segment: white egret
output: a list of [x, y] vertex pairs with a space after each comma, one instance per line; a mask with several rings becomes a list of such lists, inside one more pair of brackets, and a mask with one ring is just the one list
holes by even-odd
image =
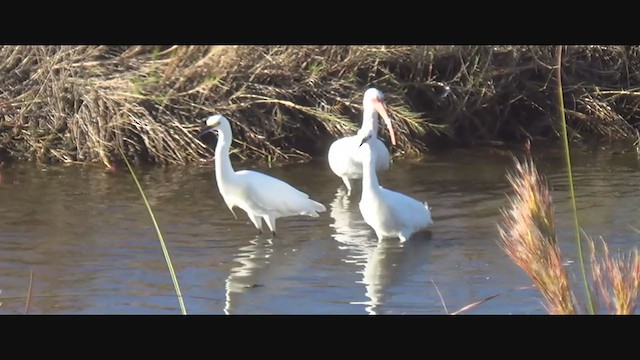
[[342, 186], [337, 189], [336, 197], [329, 205], [329, 215], [335, 221], [330, 226], [336, 230], [332, 236], [339, 244], [339, 249], [344, 253], [343, 261], [361, 269], [357, 271], [363, 277], [355, 281], [358, 287], [364, 284], [364, 294], [367, 300], [362, 299], [351, 301], [352, 305], [364, 305], [367, 312], [371, 315], [380, 313], [381, 308], [394, 302], [391, 295], [394, 287], [408, 279], [416, 276], [416, 270], [427, 263], [432, 252], [424, 246], [429, 246], [427, 242], [419, 241], [398, 242], [380, 241], [376, 243], [371, 242], [371, 228], [363, 219], [357, 208], [357, 201], [346, 194], [346, 190]]
[[375, 134], [371, 132], [361, 139], [360, 149], [363, 160], [363, 174], [361, 199], [359, 203], [359, 208], [365, 222], [373, 228], [379, 240], [390, 237], [398, 237], [402, 242], [410, 238], [416, 233], [424, 231], [433, 224], [430, 210], [427, 201], [423, 203], [404, 194], [383, 188], [379, 183], [375, 167], [377, 154], [370, 142], [375, 139]]
[[375, 170], [379, 172], [385, 171], [389, 169], [391, 161], [389, 150], [383, 142], [377, 138], [380, 115], [384, 120], [389, 132], [392, 144], [396, 145], [395, 133], [390, 119], [387, 113], [383, 93], [375, 88], [370, 88], [364, 92], [363, 105], [363, 119], [361, 127], [356, 135], [342, 138], [335, 141], [331, 144], [328, 153], [328, 161], [331, 169], [337, 176], [341, 177], [350, 195], [352, 187], [351, 179], [362, 179], [362, 161], [358, 149], [361, 138], [370, 132], [374, 135], [371, 144], [372, 150], [376, 156]]
[[283, 181], [259, 172], [247, 170], [234, 171], [229, 156], [229, 151], [232, 140], [232, 133], [230, 124], [227, 118], [222, 115], [218, 114], [206, 118], [205, 128], [200, 132], [200, 136], [209, 131], [217, 130], [218, 134], [218, 140], [215, 150], [215, 174], [218, 188], [227, 206], [237, 220], [234, 207], [240, 208], [246, 212], [249, 218], [257, 229], [262, 233], [262, 219], [266, 222], [273, 235], [276, 235], [276, 218], [300, 215], [319, 217], [318, 212], [327, 211], [324, 205], [310, 199], [306, 193], [302, 192]]

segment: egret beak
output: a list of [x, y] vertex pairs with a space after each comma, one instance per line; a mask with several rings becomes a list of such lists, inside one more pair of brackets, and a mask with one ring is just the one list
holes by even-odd
[[386, 107], [383, 102], [378, 99], [374, 99], [373, 102], [374, 109], [380, 114], [384, 120], [385, 123], [390, 135], [391, 141], [393, 145], [396, 145], [396, 141], [395, 134], [392, 124], [391, 120], [388, 115], [386, 109]]
[[208, 126], [204, 126], [200, 132], [199, 132], [197, 136], [200, 137], [201, 137], [207, 133], [213, 131], [214, 129], [214, 127]]
[[361, 142], [359, 146], [359, 147], [366, 142], [371, 138], [371, 135], [368, 135], [364, 137]]

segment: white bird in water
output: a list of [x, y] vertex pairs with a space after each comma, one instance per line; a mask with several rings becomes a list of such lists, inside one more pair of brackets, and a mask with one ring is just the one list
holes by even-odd
[[266, 222], [273, 235], [276, 235], [276, 218], [300, 215], [319, 217], [318, 212], [327, 211], [324, 205], [310, 199], [306, 193], [300, 191], [283, 181], [259, 172], [247, 170], [234, 171], [229, 156], [229, 151], [232, 140], [232, 133], [230, 124], [227, 118], [219, 114], [206, 118], [205, 128], [201, 131], [200, 136], [207, 132], [215, 130], [218, 132], [218, 140], [215, 150], [215, 173], [218, 188], [227, 206], [237, 220], [233, 207], [238, 207], [245, 211], [252, 222], [258, 230], [262, 233], [262, 219]]
[[389, 169], [391, 161], [390, 153], [385, 144], [377, 137], [379, 125], [379, 116], [383, 118], [389, 132], [392, 144], [396, 145], [395, 133], [390, 119], [387, 113], [383, 93], [375, 88], [370, 88], [364, 93], [363, 104], [363, 121], [361, 127], [356, 135], [342, 138], [335, 141], [331, 144], [328, 153], [328, 161], [331, 169], [337, 176], [341, 177], [350, 195], [352, 187], [351, 179], [361, 179], [363, 174], [362, 167], [362, 160], [358, 149], [361, 138], [370, 132], [374, 135], [371, 143], [371, 147], [376, 159], [375, 168], [378, 173]]
[[377, 155], [371, 143], [375, 138], [375, 134], [371, 132], [362, 138], [360, 148], [363, 160], [363, 174], [361, 199], [359, 203], [359, 209], [366, 223], [373, 228], [379, 240], [384, 238], [397, 237], [404, 242], [415, 234], [428, 229], [433, 223], [428, 203], [418, 201], [404, 194], [386, 189], [380, 186], [375, 168]]

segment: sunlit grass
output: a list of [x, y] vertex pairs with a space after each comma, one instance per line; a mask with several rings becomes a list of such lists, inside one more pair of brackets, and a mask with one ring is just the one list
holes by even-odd
[[[543, 296], [545, 307], [550, 314], [579, 314], [579, 308], [566, 271], [556, 235], [554, 220], [554, 208], [546, 180], [540, 175], [534, 163], [529, 146], [522, 161], [514, 157], [515, 169], [507, 173], [507, 178], [514, 192], [509, 198], [509, 206], [502, 210], [502, 222], [498, 226], [500, 236], [498, 242], [503, 251], [529, 276]], [[562, 47], [557, 46], [557, 70], [558, 92], [562, 134], [572, 210], [579, 261], [589, 314], [596, 314], [596, 299], [603, 300], [609, 313], [618, 314], [634, 314], [640, 285], [640, 260], [637, 249], [628, 254], [615, 256], [611, 255], [606, 244], [602, 239], [602, 254], [598, 255], [593, 241], [585, 234], [591, 249], [591, 270], [594, 286], [589, 286], [582, 248], [581, 230], [578, 218], [572, 173], [567, 126], [565, 115], [563, 88], [561, 79]], [[592, 289], [596, 292], [597, 297], [593, 298]]]
[[591, 260], [591, 267], [594, 280], [597, 289], [608, 311], [613, 314], [627, 315], [634, 314], [636, 309], [638, 293], [640, 286], [640, 258], [637, 247], [630, 252], [624, 253], [611, 254], [605, 241], [601, 239], [602, 251], [601, 255], [597, 257], [595, 243], [592, 239], [588, 238], [590, 247], [592, 251]]
[[[564, 262], [556, 236], [553, 206], [547, 184], [538, 172], [528, 153], [523, 161], [514, 158], [515, 170], [508, 172], [507, 176], [514, 193], [509, 196], [509, 206], [502, 210], [503, 220], [498, 226], [500, 235], [498, 243], [505, 252], [531, 279], [543, 296], [545, 307], [550, 314], [576, 314], [580, 313]], [[587, 301], [593, 301], [593, 308], [588, 309], [590, 314], [597, 314], [596, 299], [605, 304], [607, 313], [618, 314], [634, 314], [640, 287], [640, 259], [637, 248], [627, 253], [611, 254], [606, 243], [602, 239], [602, 249], [599, 255], [593, 240], [585, 235], [591, 250], [591, 272], [594, 285], [590, 287], [587, 281]]]
[[522, 162], [515, 159], [515, 171], [506, 175], [515, 193], [510, 198], [510, 207], [502, 212], [504, 221], [499, 226], [500, 246], [514, 262], [528, 274], [544, 297], [546, 310], [553, 314], [577, 314], [577, 309], [574, 296], [569, 283], [569, 277], [564, 267], [558, 243], [556, 238], [552, 204], [547, 185], [537, 172], [532, 160], [528, 159]]

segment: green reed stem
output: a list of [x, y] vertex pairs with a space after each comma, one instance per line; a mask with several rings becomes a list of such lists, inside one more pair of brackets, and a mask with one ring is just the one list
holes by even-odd
[[137, 178], [131, 166], [126, 157], [122, 152], [122, 150], [120, 150], [121, 155], [123, 158], [134, 180], [143, 199], [157, 232], [158, 236], [171, 276], [181, 310], [182, 315], [187, 315], [186, 309], [184, 304], [183, 299], [178, 282], [168, 251], [156, 220], [149, 203]]
[[568, 135], [564, 106], [562, 81], [561, 80], [562, 48], [562, 46], [557, 46], [557, 68], [558, 90], [560, 107], [561, 123], [563, 137], [565, 157], [567, 168], [569, 184], [570, 196], [572, 204], [576, 238], [580, 265], [581, 270], [588, 303], [589, 311], [591, 315], [595, 314], [593, 300], [592, 302], [591, 293], [588, 285], [585, 268], [580, 233], [580, 229], [577, 212], [572, 171], [570, 152], [569, 148]]

